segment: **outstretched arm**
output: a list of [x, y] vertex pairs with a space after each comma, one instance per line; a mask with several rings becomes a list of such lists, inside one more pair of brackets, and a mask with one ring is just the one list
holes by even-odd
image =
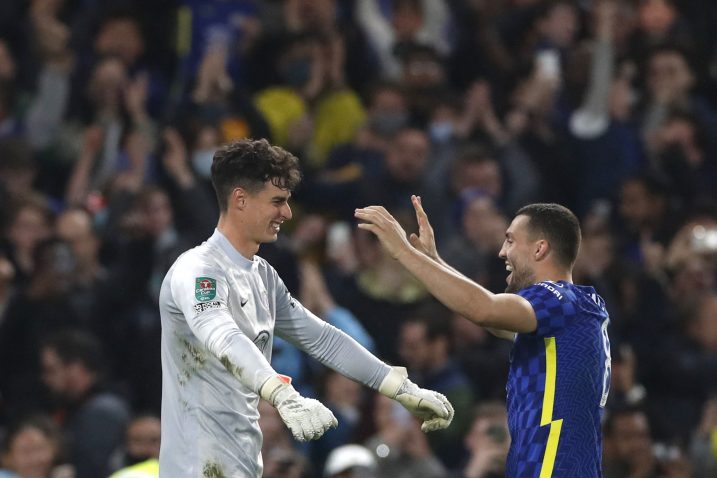
[[[347, 334], [318, 318], [292, 297], [283, 284], [279, 281], [277, 301], [277, 310], [275, 328], [277, 335], [289, 341], [309, 354], [320, 362], [347, 377], [364, 384], [397, 401], [423, 422], [421, 428], [425, 432], [446, 428], [450, 425], [454, 413], [453, 408], [446, 397], [434, 391], [420, 388], [409, 380], [405, 368], [390, 367], [372, 354]], [[275, 280], [280, 281], [277, 274]]]
[[364, 222], [357, 226], [375, 234], [389, 253], [426, 286], [432, 295], [453, 311], [482, 326], [516, 332], [526, 333], [534, 331], [537, 326], [537, 320], [532, 307], [528, 301], [516, 294], [494, 294], [413, 246], [421, 238], [416, 238], [409, 242], [405, 232], [392, 215], [383, 206], [371, 206], [356, 210], [355, 216]]

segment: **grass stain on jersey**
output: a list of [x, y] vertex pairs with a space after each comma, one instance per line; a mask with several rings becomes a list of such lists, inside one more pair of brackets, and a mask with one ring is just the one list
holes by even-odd
[[178, 379], [180, 386], [184, 386], [191, 378], [199, 372], [199, 370], [205, 366], [207, 358], [204, 352], [184, 338], [178, 337], [179, 343], [182, 349], [181, 358], [184, 367], [183, 368], [178, 375]]
[[202, 478], [227, 478], [220, 464], [216, 462], [206, 462], [203, 467], [202, 474]]
[[241, 380], [241, 376], [243, 372], [243, 368], [237, 367], [230, 359], [227, 355], [221, 356], [220, 361], [225, 368], [237, 379]]

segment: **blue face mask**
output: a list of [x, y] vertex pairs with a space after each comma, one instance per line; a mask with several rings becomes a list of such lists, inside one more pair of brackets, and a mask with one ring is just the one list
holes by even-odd
[[454, 127], [452, 122], [448, 121], [441, 121], [430, 124], [429, 129], [429, 133], [431, 140], [435, 143], [444, 143], [452, 140]]
[[384, 112], [376, 115], [369, 120], [369, 123], [372, 130], [380, 136], [385, 137], [390, 137], [396, 133], [408, 123], [408, 114], [401, 112]]
[[211, 179], [211, 170], [215, 149], [204, 149], [193, 152], [192, 157], [192, 167], [199, 177], [206, 179]]

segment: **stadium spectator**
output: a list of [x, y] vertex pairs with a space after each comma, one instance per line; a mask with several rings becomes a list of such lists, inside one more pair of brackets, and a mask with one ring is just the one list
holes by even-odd
[[[407, 231], [416, 229], [408, 197], [418, 193], [433, 221], [438, 249], [463, 272], [495, 293], [504, 290], [504, 265], [488, 245], [503, 238], [496, 225], [528, 202], [559, 202], [576, 212], [583, 226], [582, 248], [574, 272], [574, 281], [592, 285], [607, 304], [613, 348], [613, 383], [606, 410], [637, 402], [647, 415], [664, 473], [685, 474], [684, 460], [691, 460], [693, 476], [709, 476], [712, 472], [710, 400], [713, 394], [710, 299], [717, 291], [717, 261], [714, 254], [717, 194], [717, 44], [714, 40], [717, 2], [702, 0], [491, 0], [157, 0], [4, 0], [0, 2], [0, 435], [26, 413], [47, 411], [35, 348], [45, 335], [82, 325], [100, 338], [107, 362], [106, 383], [127, 397], [133, 414], [159, 411], [157, 278], [170, 260], [211, 235], [219, 214], [211, 182], [212, 157], [221, 144], [240, 138], [278, 138], [298, 156], [306, 179], [291, 199], [296, 220], [285, 224], [276, 243], [262, 247], [262, 255], [278, 272], [293, 295], [323, 311], [320, 318], [346, 331], [385, 361], [397, 362], [400, 325], [428, 299], [423, 289], [354, 224], [353, 210], [374, 201], [390, 204]], [[501, 341], [455, 315], [451, 322], [455, 356], [465, 370], [477, 399], [501, 399], [504, 395], [511, 342]], [[321, 369], [288, 342], [275, 340], [272, 358], [276, 367], [293, 375], [299, 393], [315, 396]], [[263, 455], [267, 474], [318, 478], [323, 470], [309, 465], [310, 445]], [[371, 417], [364, 412], [355, 426], [359, 441], [372, 433]]]
[[129, 418], [129, 409], [125, 401], [115, 394], [105, 389], [104, 360], [100, 343], [91, 335], [73, 331], [62, 331], [48, 338], [39, 349], [42, 367], [42, 379], [55, 401], [55, 406], [52, 412], [60, 423], [68, 444], [68, 455], [70, 462], [76, 468], [76, 478], [93, 478], [107, 475], [110, 456], [122, 441]]
[[[377, 478], [387, 478], [391, 477], [402, 478], [437, 478], [445, 476], [446, 469], [431, 448], [425, 435], [420, 432], [420, 426], [409, 414], [405, 414], [403, 410], [395, 407], [394, 403], [382, 396], [376, 394], [373, 406], [373, 423], [376, 432], [364, 442], [365, 447], [369, 449], [377, 466], [376, 472]], [[330, 456], [326, 466], [330, 463]]]
[[510, 444], [510, 434], [508, 428], [505, 404], [501, 402], [479, 402], [475, 410], [470, 430], [463, 441], [470, 454], [467, 462], [462, 470], [462, 478], [496, 478], [505, 476], [505, 465]]
[[71, 478], [75, 476], [73, 466], [63, 464], [63, 443], [60, 431], [56, 425], [49, 417], [42, 415], [36, 415], [18, 421], [10, 427], [4, 439], [0, 454], [0, 477], [5, 478]]

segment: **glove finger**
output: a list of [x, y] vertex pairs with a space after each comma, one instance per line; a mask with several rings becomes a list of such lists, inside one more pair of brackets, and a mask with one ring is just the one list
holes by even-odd
[[330, 420], [330, 428], [337, 428], [338, 426], [338, 421], [334, 414], [329, 410]]
[[298, 441], [303, 442], [307, 441], [307, 440], [303, 429], [304, 428], [297, 424], [296, 426], [291, 428], [292, 434], [294, 438]]
[[444, 419], [439, 418], [435, 418], [425, 421], [421, 426], [421, 430], [426, 433], [433, 431], [447, 428], [450, 422]]
[[324, 422], [326, 425], [326, 431], [330, 428], [336, 428], [338, 425], [338, 421], [332, 411], [326, 408], [326, 412], [324, 418]]
[[327, 431], [332, 428], [337, 428], [338, 422], [333, 413], [329, 409], [325, 408], [320, 415], [320, 425], [321, 431], [320, 436], [324, 434]]
[[454, 409], [449, 400], [442, 394], [437, 393], [436, 395], [437, 395], [439, 399], [443, 404], [448, 412], [448, 416], [444, 418], [448, 420], [449, 424], [452, 420], [454, 416]]
[[425, 433], [427, 433], [435, 430], [436, 428], [435, 420], [427, 420], [421, 424], [421, 430]]
[[428, 414], [427, 418], [433, 418], [434, 415], [445, 419], [449, 418], [450, 412], [443, 402], [438, 396], [435, 396], [430, 399], [426, 399], [422, 400], [419, 404], [419, 408], [423, 409], [424, 413]]
[[325, 407], [318, 407], [312, 417], [311, 421], [314, 431], [314, 439], [318, 439], [320, 437], [325, 433], [329, 426], [329, 420], [326, 411]]
[[439, 393], [433, 393], [434, 397], [441, 403], [443, 409], [441, 413], [436, 413], [435, 415], [424, 422], [421, 427], [422, 431], [427, 432], [448, 428], [454, 416], [454, 409], [446, 397]]
[[307, 420], [307, 440], [313, 440], [318, 439], [324, 433], [324, 429], [322, 425], [320, 417], [313, 413]]
[[419, 397], [415, 395], [403, 394], [396, 397], [400, 403], [416, 417], [422, 421], [430, 418], [438, 412], [442, 406], [437, 403], [433, 404], [431, 399], [430, 401], [425, 397]]

